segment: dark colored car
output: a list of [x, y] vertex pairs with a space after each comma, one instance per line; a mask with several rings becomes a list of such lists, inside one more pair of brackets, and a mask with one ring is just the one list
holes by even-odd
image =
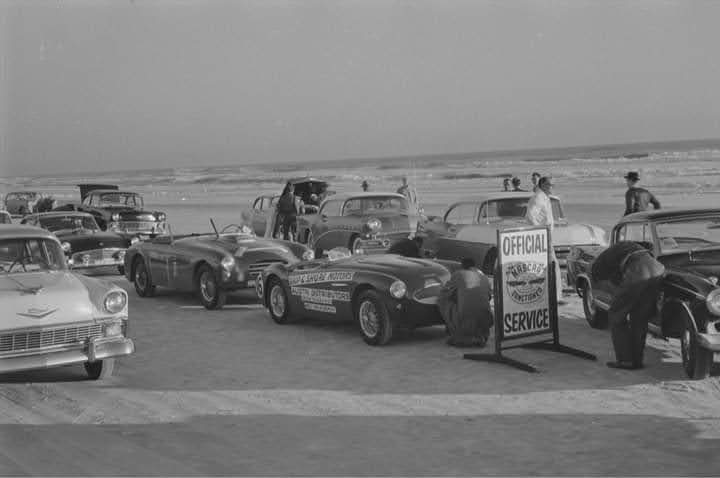
[[305, 317], [339, 320], [357, 320], [365, 342], [371, 345], [384, 345], [391, 340], [394, 330], [401, 328], [410, 329], [444, 323], [436, 303], [442, 285], [450, 278], [450, 271], [438, 262], [430, 260], [408, 258], [393, 254], [363, 255], [350, 256], [347, 250], [347, 255], [336, 260], [326, 259], [299, 262], [295, 264], [275, 264], [264, 270], [257, 288], [258, 294], [275, 322], [283, 324], [294, 318]]
[[91, 214], [80, 212], [48, 212], [29, 215], [24, 217], [20, 223], [40, 227], [53, 233], [61, 242], [62, 248], [66, 255], [68, 263], [71, 269], [89, 270], [110, 267], [116, 267], [120, 273], [124, 274], [124, 257], [126, 250], [138, 238], [131, 238], [109, 231], [102, 231]]
[[318, 213], [298, 217], [297, 228], [299, 241], [305, 243], [314, 250], [316, 256], [320, 257], [324, 252], [337, 247], [346, 247], [353, 253], [384, 253], [395, 243], [416, 234], [419, 218], [419, 214], [415, 207], [402, 195], [394, 193], [369, 192], [350, 195], [337, 195], [327, 198], [322, 204]]
[[202, 305], [209, 309], [219, 309], [224, 305], [227, 293], [239, 289], [255, 287], [255, 280], [263, 269], [272, 264], [293, 264], [303, 259], [312, 259], [312, 251], [300, 244], [285, 241], [261, 238], [250, 234], [240, 233], [237, 226], [229, 225], [220, 232], [176, 236], [168, 235], [160, 236], [135, 244], [128, 249], [125, 258], [125, 276], [133, 283], [138, 294], [142, 297], [153, 296], [156, 286], [197, 293]]
[[[690, 378], [703, 378], [709, 375], [715, 352], [720, 352], [720, 288], [717, 281], [720, 276], [720, 209], [690, 209], [678, 210], [664, 209], [655, 211], [635, 213], [624, 217], [613, 229], [611, 236], [611, 245], [619, 241], [633, 241], [645, 246], [666, 269], [661, 295], [658, 300], [657, 313], [650, 320], [649, 330], [660, 337], [680, 338], [683, 367]], [[620, 290], [610, 281], [593, 282], [591, 272], [592, 264], [604, 247], [573, 247], [567, 261], [568, 279], [582, 298], [587, 321], [593, 328], [605, 328], [607, 324], [607, 310]]]
[[144, 202], [141, 194], [130, 191], [122, 191], [115, 185], [89, 184], [79, 185], [81, 197], [81, 204], [70, 203], [56, 207], [53, 211], [70, 211], [74, 210], [91, 213], [102, 230], [108, 230], [127, 235], [139, 235], [145, 238], [151, 235], [166, 233], [166, 214], [159, 211], [148, 211], [144, 209]]

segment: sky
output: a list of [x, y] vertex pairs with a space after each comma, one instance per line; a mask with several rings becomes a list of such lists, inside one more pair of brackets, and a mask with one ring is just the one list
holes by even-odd
[[448, 153], [720, 137], [720, 1], [485, 1], [477, 0], [235, 1], [124, 1], [0, 0], [0, 176], [76, 171], [101, 171]]

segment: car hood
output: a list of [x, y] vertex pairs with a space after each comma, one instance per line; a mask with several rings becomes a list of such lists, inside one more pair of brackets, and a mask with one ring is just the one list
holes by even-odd
[[367, 214], [359, 217], [359, 222], [363, 225], [372, 219], [378, 219], [382, 225], [382, 229], [377, 232], [383, 234], [398, 232], [409, 232], [417, 230], [418, 216], [410, 215], [402, 215], [395, 213], [386, 213], [384, 214]]
[[720, 278], [720, 250], [699, 251], [695, 250], [692, 254], [685, 253], [668, 255], [660, 258], [660, 261], [668, 268], [691, 273], [705, 280], [711, 277], [716, 277]]
[[296, 256], [293, 251], [293, 245], [287, 242], [272, 239], [253, 236], [248, 236], [232, 234], [221, 235], [218, 237], [213, 234], [196, 237], [187, 237], [176, 242], [186, 244], [195, 242], [202, 247], [223, 249], [236, 257], [241, 258], [247, 255], [264, 252], [273, 255], [278, 255], [282, 257], [295, 258]]
[[124, 248], [128, 247], [128, 240], [116, 233], [104, 231], [96, 231], [84, 229], [69, 231], [70, 230], [57, 231], [55, 234], [60, 241], [70, 243], [72, 252], [103, 248]]
[[424, 278], [437, 278], [445, 282], [449, 277], [449, 272], [447, 268], [433, 260], [426, 259], [410, 258], [394, 254], [375, 254], [364, 256], [355, 256], [332, 263], [328, 266], [327, 270], [337, 269], [380, 273], [398, 278], [410, 284]]
[[78, 322], [88, 322], [100, 314], [95, 304], [99, 304], [103, 299], [105, 293], [115, 286], [100, 280], [78, 275], [65, 271], [0, 274], [0, 289], [3, 299], [3, 313], [0, 322], [3, 330], [33, 327], [43, 327]]

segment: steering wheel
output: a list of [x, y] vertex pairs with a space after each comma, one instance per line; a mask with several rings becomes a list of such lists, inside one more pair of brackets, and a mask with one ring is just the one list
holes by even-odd
[[241, 226], [237, 224], [230, 224], [226, 226], [220, 231], [221, 234], [230, 233], [242, 233], [243, 226]]

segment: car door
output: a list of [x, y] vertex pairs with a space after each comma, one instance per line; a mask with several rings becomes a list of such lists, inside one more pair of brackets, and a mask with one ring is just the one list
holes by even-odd
[[298, 264], [294, 270], [287, 276], [290, 286], [290, 295], [291, 307], [296, 307], [296, 310], [302, 310], [304, 316], [323, 319], [335, 319], [347, 316], [346, 310], [350, 303], [349, 282], [342, 274], [330, 268], [331, 263], [324, 261], [312, 261], [312, 262]]
[[153, 284], [167, 287], [170, 283], [170, 272], [171, 266], [170, 261], [171, 255], [171, 241], [169, 236], [162, 236], [143, 243], [144, 254], [150, 273]]
[[478, 205], [474, 202], [468, 202], [466, 203], [460, 203], [449, 209], [446, 213], [444, 217], [443, 223], [445, 227], [445, 236], [450, 237], [456, 236], [459, 231], [466, 226], [478, 223]]
[[252, 218], [252, 227], [256, 235], [260, 236], [264, 236], [267, 225], [269, 202], [269, 198], [265, 196], [257, 197], [253, 203]]
[[343, 222], [342, 209], [344, 202], [341, 200], [330, 199], [323, 204], [317, 216], [310, 225], [314, 243], [313, 247], [320, 248], [327, 250], [342, 244], [347, 241], [342, 241], [343, 237], [348, 232], [340, 227]]

